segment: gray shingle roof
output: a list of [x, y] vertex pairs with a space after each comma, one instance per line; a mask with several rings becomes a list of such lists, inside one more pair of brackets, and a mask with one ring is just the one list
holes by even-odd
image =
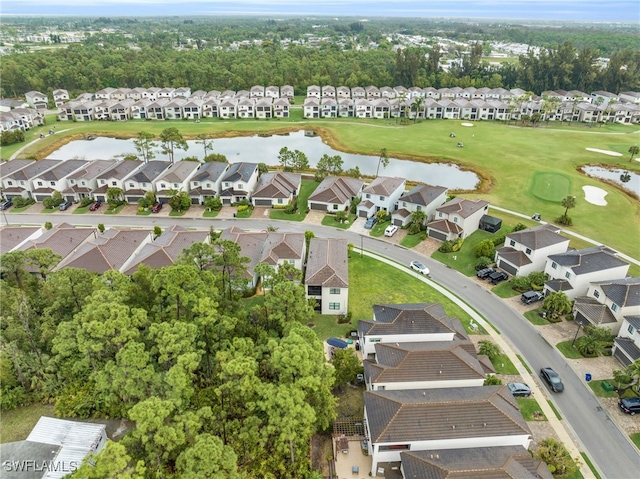
[[31, 179], [39, 176], [48, 170], [53, 168], [58, 165], [62, 163], [61, 160], [44, 159], [35, 162], [15, 172], [9, 176], [18, 180], [31, 180]]
[[601, 287], [607, 297], [616, 304], [621, 307], [636, 306], [640, 306], [640, 278], [625, 278], [625, 279], [597, 282], [592, 283]]
[[170, 165], [168, 162], [162, 161], [150, 161], [145, 165], [130, 178], [140, 183], [145, 182], [150, 183], [157, 179], [161, 173], [165, 171]]
[[4, 161], [0, 162], [0, 179], [6, 176], [10, 176], [17, 171], [30, 165], [34, 163], [35, 160], [19, 159], [15, 159], [10, 161]]
[[294, 173], [273, 172], [269, 173], [264, 173], [260, 178], [256, 186], [252, 195], [253, 198], [288, 198], [292, 193], [297, 191], [301, 183], [301, 175]]
[[389, 196], [405, 183], [407, 179], [395, 177], [376, 177], [368, 186], [364, 188], [363, 192], [378, 195]]
[[408, 203], [424, 206], [428, 205], [442, 194], [447, 192], [447, 188], [440, 186], [434, 186], [426, 184], [419, 184], [400, 197], [399, 201], [404, 201]]
[[312, 238], [310, 242], [305, 277], [305, 285], [314, 285], [326, 287], [347, 288], [349, 284], [348, 267], [347, 254], [348, 256], [347, 239], [323, 238]]
[[559, 228], [552, 225], [545, 225], [547, 224], [511, 233], [507, 235], [507, 238], [512, 240], [529, 248], [535, 250], [563, 242], [569, 242], [569, 239], [559, 234]]
[[452, 333], [461, 338], [468, 339], [459, 319], [447, 316], [441, 304], [437, 303], [411, 303], [409, 304], [394, 304], [374, 305], [374, 320], [362, 320], [358, 322], [358, 330], [367, 335], [414, 334], [431, 334]]
[[430, 389], [369, 391], [364, 393], [365, 407], [372, 443], [388, 443], [487, 437], [522, 435], [530, 435], [531, 431], [522, 416], [516, 401], [507, 386], [481, 386], [477, 387]]
[[222, 181], [236, 182], [237, 181], [248, 181], [257, 169], [259, 164], [253, 163], [240, 162], [231, 164], [231, 165], [222, 179]]
[[482, 209], [490, 203], [481, 199], [471, 200], [459, 197], [456, 197], [443, 205], [436, 209], [436, 211], [441, 211], [448, 214], [452, 214], [456, 213], [463, 218], [465, 218]]
[[135, 170], [143, 165], [143, 163], [137, 161], [129, 160], [123, 160], [111, 169], [104, 172], [97, 178], [107, 179], [111, 178], [116, 179], [123, 179], [133, 172]]
[[229, 165], [228, 163], [218, 162], [208, 162], [202, 165], [201, 165], [198, 171], [191, 179], [191, 181], [197, 181], [202, 182], [207, 180], [216, 181], [219, 179]]
[[569, 251], [559, 254], [549, 255], [548, 259], [566, 267], [570, 267], [576, 275], [620, 267], [629, 264], [617, 257], [614, 251], [604, 246], [597, 246], [595, 247], [579, 250]]
[[200, 166], [200, 162], [188, 161], [180, 161], [172, 165], [168, 165], [169, 167], [162, 175], [157, 178], [159, 180], [164, 180], [168, 182], [182, 183], [190, 174]]

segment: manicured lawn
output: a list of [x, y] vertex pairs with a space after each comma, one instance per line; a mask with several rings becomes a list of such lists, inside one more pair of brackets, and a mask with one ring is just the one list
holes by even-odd
[[[354, 324], [361, 319], [371, 319], [373, 315], [372, 306], [376, 304], [393, 304], [419, 302], [438, 302], [442, 304], [445, 311], [449, 316], [458, 317], [465, 326], [466, 330], [470, 333], [469, 324], [471, 320], [470, 316], [455, 303], [434, 290], [421, 281], [412, 278], [408, 268], [404, 270], [393, 267], [366, 256], [361, 257], [354, 252], [349, 261], [349, 276], [350, 280], [349, 297], [349, 310], [352, 314]], [[389, 288], [390, 284], [401, 284], [402, 288]]]
[[40, 212], [40, 214], [52, 214], [60, 210], [57, 209], [59, 208], [43, 208]]
[[188, 210], [182, 211], [172, 210], [169, 214], [168, 216], [173, 217], [181, 217], [185, 215], [187, 211]]
[[287, 213], [282, 209], [271, 209], [269, 213], [269, 218], [275, 220], [295, 221], [298, 222], [303, 221], [306, 216], [306, 212], [299, 209], [293, 213]]
[[110, 208], [107, 208], [104, 213], [107, 214], [117, 214], [127, 205], [123, 204], [114, 209]]
[[539, 404], [536, 399], [530, 398], [516, 398], [517, 403], [520, 407], [521, 413], [523, 417], [526, 421], [547, 421], [547, 417], [543, 414]]
[[206, 218], [214, 218], [218, 216], [219, 212], [219, 209], [218, 211], [214, 210], [210, 211], [205, 210], [202, 216]]
[[542, 310], [540, 309], [533, 309], [535, 310], [531, 310], [524, 313], [524, 317], [532, 324], [534, 325], [538, 325], [542, 326], [550, 324], [546, 319], [543, 319], [538, 313]]
[[530, 374], [532, 374], [532, 370], [524, 359], [524, 358], [519, 355], [516, 355], [520, 362], [523, 366], [529, 373]]
[[444, 253], [437, 251], [432, 254], [432, 258], [445, 264], [467, 276], [473, 276], [477, 273], [475, 267], [477, 260], [475, 252], [477, 244], [486, 239], [492, 239], [511, 230], [511, 227], [503, 224], [501, 231], [494, 233], [489, 233], [482, 230], [478, 230], [465, 239], [463, 244], [460, 250], [456, 252]]
[[[640, 216], [640, 202], [611, 185], [585, 176], [579, 170], [580, 165], [591, 164], [640, 172], [640, 162], [628, 162], [627, 149], [637, 142], [638, 126], [608, 125], [595, 129], [576, 124], [572, 125], [544, 124], [534, 128], [526, 128], [498, 122], [474, 122], [474, 128], [460, 128], [458, 122], [449, 120], [433, 120], [413, 122], [403, 126], [392, 122], [347, 119], [343, 121], [309, 120], [300, 121], [301, 110], [292, 110], [292, 118], [278, 121], [249, 120], [221, 121], [203, 119], [200, 123], [171, 120], [159, 122], [139, 121], [115, 122], [59, 123], [56, 134], [36, 141], [22, 152], [21, 156], [44, 158], [63, 144], [69, 137], [80, 138], [84, 135], [135, 137], [141, 128], [158, 136], [164, 128], [175, 127], [189, 140], [202, 133], [217, 137], [264, 132], [277, 133], [301, 129], [322, 128], [323, 139], [337, 150], [377, 156], [382, 148], [386, 147], [389, 157], [426, 161], [452, 162], [477, 171], [483, 178], [479, 191], [461, 195], [470, 198], [483, 198], [492, 204], [528, 215], [539, 212], [544, 220], [554, 220], [564, 212], [558, 198], [575, 194], [578, 204], [569, 212], [574, 224], [572, 230], [634, 256], [639, 255], [636, 237], [628, 233], [628, 225], [635, 224]], [[607, 192], [607, 206], [597, 206], [586, 202], [582, 188], [586, 185], [596, 185]], [[48, 133], [48, 125], [26, 131], [26, 143], [36, 140], [40, 133]], [[25, 143], [3, 147], [0, 155], [6, 160]], [[617, 157], [586, 151], [586, 147], [617, 151], [623, 155]], [[455, 142], [444, 141], [453, 130], [466, 148], [457, 148]], [[557, 192], [545, 191], [551, 181], [559, 187]], [[55, 115], [48, 115], [49, 124], [55, 124]], [[417, 181], [428, 182], [428, 178], [411, 178]]]
[[634, 433], [630, 435], [630, 437], [632, 441], [639, 450], [640, 448], [640, 433]]
[[13, 410], [2, 412], [2, 419], [0, 422], [0, 439], [2, 443], [14, 442], [15, 441], [25, 440], [41, 416], [44, 415], [54, 417], [53, 406], [40, 404], [35, 404], [23, 407]]
[[12, 207], [11, 209], [13, 213], [20, 213], [25, 211], [31, 207], [32, 205], [32, 204], [21, 207]]
[[150, 209], [146, 209], [146, 210], [143, 209], [142, 211], [138, 211], [137, 210], [136, 215], [141, 216], [149, 216], [152, 214]]
[[491, 361], [498, 374], [517, 375], [518, 371], [506, 354], [502, 353], [497, 356]]
[[552, 401], [548, 400], [547, 401], [547, 402], [551, 409], [552, 409], [558, 420], [562, 420], [562, 417], [554, 405]]
[[323, 218], [321, 222], [322, 225], [341, 229], [348, 229], [355, 220], [357, 216], [354, 214], [348, 214], [348, 221], [343, 223], [337, 222], [334, 215], [330, 214], [326, 214]]
[[270, 218], [276, 220], [301, 221], [305, 219], [307, 213], [306, 210], [306, 206], [308, 202], [308, 198], [315, 190], [319, 184], [319, 182], [312, 180], [302, 180], [300, 190], [297, 201], [298, 209], [295, 214], [287, 214], [281, 209], [272, 209], [270, 213]]
[[509, 298], [521, 294], [517, 291], [513, 290], [511, 286], [512, 282], [510, 281], [500, 283], [492, 288], [492, 292], [498, 296], [502, 298]]
[[601, 397], [617, 397], [618, 393], [615, 391], [609, 391], [605, 390], [602, 386], [602, 382], [605, 381], [612, 385], [616, 385], [613, 379], [595, 379], [589, 382], [588, 381], [588, 386], [592, 389], [596, 396]]
[[603, 478], [599, 475], [587, 454], [583, 452], [580, 452], [581, 456], [585, 462], [585, 463], [589, 468], [593, 474], [596, 479], [601, 479]]
[[350, 331], [357, 329], [357, 322], [352, 320], [352, 323], [338, 324], [338, 315], [327, 315], [317, 314], [313, 320], [313, 326], [312, 328], [316, 333], [319, 339], [323, 341], [331, 337], [346, 338]]
[[84, 214], [88, 212], [89, 212], [90, 205], [88, 205], [84, 207], [78, 207], [71, 213], [74, 214]]
[[400, 245], [401, 245], [407, 248], [412, 248], [418, 245], [422, 241], [427, 238], [424, 232], [412, 235], [408, 234], [400, 241]]
[[370, 236], [375, 237], [382, 237], [387, 226], [391, 224], [391, 223], [390, 219], [389, 221], [385, 221], [380, 223], [376, 223], [372, 229], [370, 231]]
[[564, 341], [555, 345], [558, 349], [566, 358], [571, 359], [579, 359], [583, 358], [582, 354], [573, 346], [571, 344], [574, 340]]

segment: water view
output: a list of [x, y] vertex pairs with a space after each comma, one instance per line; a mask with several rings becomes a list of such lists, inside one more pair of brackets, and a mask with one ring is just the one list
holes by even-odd
[[[640, 196], [640, 175], [637, 173], [621, 169], [608, 169], [600, 167], [590, 166], [585, 166], [581, 170], [590, 176], [597, 178], [609, 180], [614, 182], [626, 189]], [[629, 174], [629, 181], [623, 182], [621, 178], [625, 174]]]
[[[315, 167], [318, 161], [324, 154], [342, 156], [344, 170], [358, 166], [363, 175], [375, 176], [378, 160], [378, 156], [372, 156], [344, 153], [333, 149], [324, 143], [320, 136], [307, 136], [303, 130], [285, 135], [243, 137], [214, 139], [212, 152], [225, 155], [231, 163], [243, 161], [279, 165], [278, 155], [281, 148], [285, 146], [291, 150], [300, 150], [307, 155], [311, 167]], [[385, 168], [381, 168], [379, 174], [386, 176], [396, 176], [433, 185], [438, 185], [453, 189], [471, 190], [475, 188], [479, 180], [475, 173], [461, 170], [455, 165], [436, 163], [429, 164], [405, 160], [390, 158], [389, 165]], [[121, 158], [128, 154], [137, 154], [132, 140], [125, 140], [101, 137], [91, 140], [79, 140], [70, 142], [47, 157], [53, 159], [71, 159], [76, 158], [89, 160], [102, 159]], [[204, 156], [203, 146], [195, 141], [188, 141], [189, 149], [185, 151], [176, 149], [175, 156], [176, 161], [193, 156], [200, 158]], [[169, 159], [157, 148], [156, 160]]]

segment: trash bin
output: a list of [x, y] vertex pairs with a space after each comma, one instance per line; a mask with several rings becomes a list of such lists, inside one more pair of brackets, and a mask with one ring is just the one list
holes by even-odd
[[591, 381], [592, 377], [593, 376], [589, 373], [586, 373], [585, 375], [585, 379], [587, 382]]
[[602, 389], [603, 389], [606, 391], [612, 391], [614, 390], [614, 386], [610, 384], [610, 383], [606, 381], [602, 381], [601, 384]]

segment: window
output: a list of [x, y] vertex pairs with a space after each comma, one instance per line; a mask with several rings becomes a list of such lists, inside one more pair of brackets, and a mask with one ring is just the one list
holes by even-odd
[[379, 199], [381, 201], [385, 201], [385, 196], [380, 196]]
[[129, 183], [129, 187], [132, 188], [135, 186], [134, 183]]
[[38, 181], [37, 184], [39, 186], [43, 186], [43, 183], [40, 181]]
[[553, 262], [552, 261], [552, 265], [551, 265], [553, 269], [557, 269], [557, 263]]
[[174, 183], [173, 186], [175, 188], [179, 188], [179, 184], [178, 183]]
[[509, 243], [511, 247], [515, 246], [515, 242], [514, 240], [510, 240], [510, 243]]
[[382, 340], [379, 338], [371, 338], [370, 340], [369, 338], [369, 342], [374, 343], [378, 343]]
[[593, 295], [595, 298], [599, 298], [600, 294], [598, 290], [594, 290], [593, 293]]
[[627, 329], [628, 332], [633, 335], [635, 331], [635, 328], [630, 324]]
[[611, 309], [613, 312], [617, 312], [618, 310], [619, 309], [617, 304], [613, 303], [612, 302]]
[[23, 186], [25, 183], [25, 182], [21, 180], [20, 182], [19, 180], [19, 184]]
[[84, 180], [82, 181], [81, 182], [81, 186], [86, 186], [86, 182]]
[[438, 215], [438, 217], [442, 218], [443, 217], [443, 213], [441, 212], [439, 212]]
[[340, 288], [330, 288], [330, 294], [340, 294], [341, 290]]
[[422, 207], [421, 205], [417, 205], [416, 210], [418, 211], [422, 211]]
[[10, 186], [14, 185], [13, 184], [13, 182], [11, 181], [7, 181], [7, 184]]
[[366, 198], [369, 199], [371, 198], [371, 195], [370, 194], [366, 194]]
[[566, 272], [565, 275], [565, 276], [567, 279], [571, 279], [572, 276], [570, 272]]
[[243, 190], [244, 188], [243, 184], [238, 184], [238, 188], [239, 190]]
[[533, 251], [529, 248], [525, 248], [527, 249], [525, 251], [527, 255], [530, 255], [532, 252]]
[[454, 223], [458, 223], [458, 217], [454, 217], [454, 219], [453, 217]]
[[406, 208], [407, 204], [407, 203], [403, 201], [402, 204], [402, 206]]
[[333, 303], [329, 303], [329, 310], [340, 310], [340, 303], [338, 302], [331, 302]]
[[74, 179], [70, 179], [70, 184], [74, 185], [75, 184], [75, 180]]
[[278, 198], [277, 201], [278, 204], [282, 204], [283, 203], [283, 199], [282, 198]]
[[333, 210], [338, 210], [339, 205], [337, 204], [333, 204]]
[[145, 182], [143, 182], [142, 185], [142, 187], [147, 187], [147, 183]]
[[160, 185], [162, 189], [166, 189], [166, 185], [165, 183], [161, 183], [161, 185]]
[[113, 186], [117, 186], [117, 182], [116, 181], [112, 181], [111, 184]]
[[224, 184], [226, 189], [227, 188], [231, 185], [230, 184], [229, 182], [225, 182]]

